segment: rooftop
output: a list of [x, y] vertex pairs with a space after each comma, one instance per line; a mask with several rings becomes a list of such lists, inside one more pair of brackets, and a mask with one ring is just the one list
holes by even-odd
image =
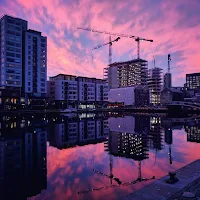
[[41, 35], [41, 32], [30, 29], [28, 30], [27, 31], [27, 32], [39, 35]]
[[127, 61], [119, 62], [115, 62], [108, 65], [109, 66], [113, 66], [126, 64], [139, 63], [137, 62], [142, 63], [146, 62], [147, 64], [147, 61], [139, 58], [140, 59], [135, 59]]
[[104, 79], [102, 79], [91, 77], [78, 76], [66, 74], [57, 74], [59, 75], [48, 77], [51, 79], [58, 78], [59, 77], [63, 77], [61, 76], [66, 77], [77, 78], [81, 78], [90, 79], [104, 81]]
[[3, 19], [4, 17], [8, 17], [20, 20], [27, 22], [26, 20], [9, 15], [5, 14], [1, 16], [0, 19]]
[[198, 73], [185, 74], [187, 75], [185, 76], [200, 76], [200, 72]]

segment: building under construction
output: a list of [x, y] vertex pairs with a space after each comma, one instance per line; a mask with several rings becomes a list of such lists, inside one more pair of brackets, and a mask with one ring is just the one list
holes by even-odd
[[150, 95], [150, 104], [154, 105], [159, 104], [160, 104], [160, 100], [162, 85], [162, 69], [157, 67], [155, 67], [153, 68], [148, 70], [148, 84]]
[[115, 88], [132, 86], [137, 85], [147, 85], [148, 73], [148, 62], [145, 60], [138, 58], [140, 59], [136, 59], [124, 62], [116, 62], [109, 65], [109, 67], [105, 68], [104, 71], [104, 77], [107, 81], [110, 89], [114, 89]]

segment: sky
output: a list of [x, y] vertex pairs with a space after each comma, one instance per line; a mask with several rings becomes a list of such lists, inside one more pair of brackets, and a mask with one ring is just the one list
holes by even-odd
[[[109, 35], [85, 31], [77, 29], [77, 27], [89, 28], [117, 33], [121, 33], [138, 36], [149, 39], [154, 39], [153, 43], [142, 41], [140, 47], [140, 57], [148, 61], [148, 68], [153, 68], [153, 56], [155, 56], [155, 66], [163, 68], [163, 73], [167, 72], [167, 55], [171, 53], [171, 71], [173, 75], [172, 82], [173, 86], [182, 86], [185, 82], [185, 74], [188, 73], [200, 72], [200, 0], [127, 0], [125, 1], [117, 0], [22, 0], [0, 0], [0, 15], [8, 14], [28, 21], [28, 28], [43, 32], [42, 35], [47, 36], [48, 44], [48, 76], [53, 76], [62, 73], [70, 74], [80, 76], [103, 78], [103, 68], [108, 66], [108, 45], [96, 50], [91, 50], [96, 46], [109, 42]], [[112, 45], [112, 62], [126, 61], [137, 57], [137, 45], [134, 39], [126, 38], [122, 38]], [[112, 39], [117, 38], [113, 35]]]

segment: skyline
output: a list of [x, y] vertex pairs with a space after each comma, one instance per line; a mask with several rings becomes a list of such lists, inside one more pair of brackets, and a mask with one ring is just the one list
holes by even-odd
[[[132, 1], [121, 2], [117, 0], [115, 4], [110, 2], [104, 1], [99, 2], [86, 0], [76, 1], [61, 1], [45, 0], [41, 2], [37, 1], [28, 1], [18, 0], [14, 1], [0, 0], [0, 15], [6, 14], [27, 20], [29, 24], [28, 28], [41, 31], [44, 36], [47, 36], [48, 51], [48, 76], [53, 76], [61, 73], [100, 78], [103, 78], [103, 68], [107, 66], [108, 62], [108, 46], [97, 50], [93, 51], [93, 63], [92, 60], [92, 49], [95, 47], [108, 41], [108, 35], [101, 34], [78, 30], [77, 27], [89, 27], [93, 29], [109, 31], [116, 33], [122, 33], [135, 35], [154, 40], [154, 43], [141, 42], [141, 58], [148, 60], [149, 68], [153, 67], [152, 60], [154, 54], [156, 59], [156, 66], [163, 68], [163, 73], [167, 72], [167, 55], [171, 54], [172, 81], [174, 86], [182, 86], [185, 82], [185, 74], [190, 73], [199, 72], [200, 61], [198, 58], [200, 46], [200, 15], [197, 10], [200, 5], [198, 0], [191, 1], [187, 0], [182, 1], [178, 0], [172, 4], [165, 1], [154, 0], [141, 1], [137, 0], [132, 3]], [[125, 61], [136, 57], [137, 53], [137, 43], [133, 40], [121, 38], [119, 42], [113, 44], [113, 62]]]

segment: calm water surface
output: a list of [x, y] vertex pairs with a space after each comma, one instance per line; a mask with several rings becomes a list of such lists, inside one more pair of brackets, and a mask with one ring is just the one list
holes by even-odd
[[[0, 183], [0, 199], [20, 199], [41, 200], [46, 199], [50, 200], [77, 199], [121, 199], [131, 193], [147, 184], [151, 183], [152, 180], [126, 186], [118, 186], [119, 181], [123, 182], [131, 182], [141, 176], [145, 178], [152, 178], [153, 175], [157, 179], [199, 158], [200, 154], [200, 121], [193, 119], [188, 122], [172, 122], [166, 118], [133, 115], [117, 117], [107, 116], [95, 116], [91, 114], [84, 114], [77, 116], [75, 114], [71, 116], [53, 116], [49, 117], [43, 116], [27, 116], [13, 117], [3, 116], [0, 125], [0, 174], [1, 178]], [[97, 189], [102, 188], [97, 191], [87, 192], [93, 189]], [[119, 179], [111, 179], [112, 175]]]

